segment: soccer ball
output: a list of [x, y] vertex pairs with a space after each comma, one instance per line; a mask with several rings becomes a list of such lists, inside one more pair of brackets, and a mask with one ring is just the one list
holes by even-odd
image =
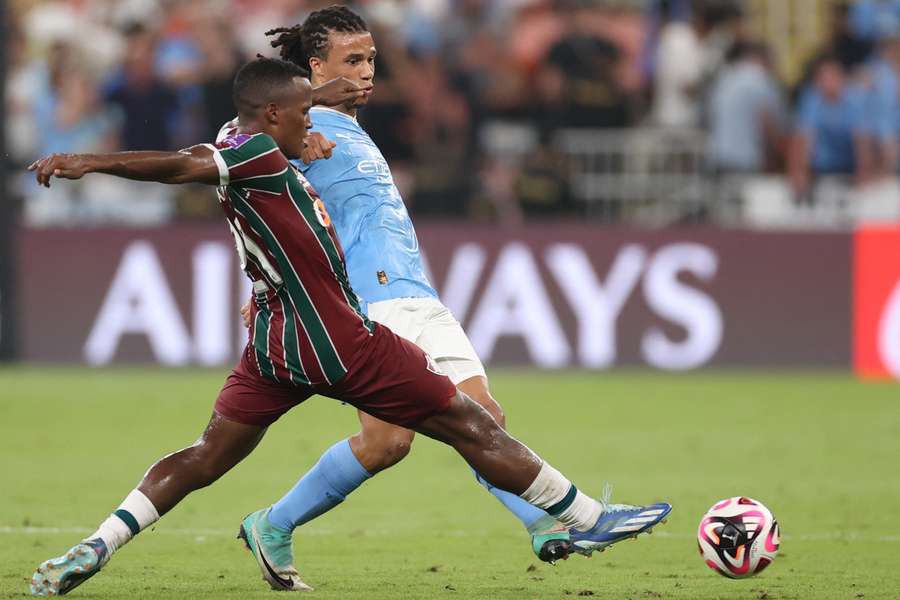
[[697, 535], [700, 554], [710, 568], [724, 576], [736, 579], [750, 577], [764, 570], [775, 558], [779, 550], [780, 538], [779, 526], [773, 515], [762, 503], [747, 497], [734, 497], [715, 503], [704, 516], [699, 525]]

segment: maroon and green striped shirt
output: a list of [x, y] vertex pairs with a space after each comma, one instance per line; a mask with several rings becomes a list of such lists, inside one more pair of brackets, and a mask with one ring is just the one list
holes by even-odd
[[344, 376], [356, 350], [372, 334], [373, 325], [362, 312], [356, 295], [349, 284], [342, 250], [322, 201], [303, 176], [289, 162], [269, 135], [262, 133], [250, 135], [227, 130], [214, 147], [214, 157], [220, 172], [219, 200], [234, 236], [242, 268], [253, 282], [256, 313], [251, 329], [252, 350], [261, 375], [272, 380], [302, 385], [333, 384]]

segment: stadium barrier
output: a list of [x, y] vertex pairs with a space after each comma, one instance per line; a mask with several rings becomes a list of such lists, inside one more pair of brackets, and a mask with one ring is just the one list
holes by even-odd
[[562, 129], [554, 136], [554, 146], [566, 159], [566, 175], [575, 197], [590, 218], [605, 222], [637, 223], [647, 226], [711, 222], [719, 225], [811, 230], [846, 229], [856, 223], [895, 223], [900, 221], [900, 177], [889, 177], [859, 186], [846, 176], [824, 176], [816, 178], [808, 197], [798, 199], [787, 178], [777, 174], [729, 174], [712, 172], [706, 159], [708, 135], [701, 130], [644, 128], [617, 130]]
[[[886, 178], [859, 186], [846, 176], [817, 177], [808, 197], [798, 198], [786, 177], [776, 174], [729, 174], [712, 172], [706, 160], [707, 134], [700, 130], [638, 127], [627, 129], [559, 129], [551, 139], [574, 201], [589, 220], [606, 224], [624, 224], [656, 227], [677, 224], [711, 224], [769, 229], [822, 230], [848, 229], [857, 223], [900, 223], [900, 177]], [[77, 181], [57, 181], [51, 189], [37, 187], [30, 173], [19, 172], [11, 180], [14, 189], [25, 197], [23, 220], [30, 227], [119, 226], [162, 226], [174, 221], [181, 210], [191, 219], [190, 207], [199, 200], [206, 209], [215, 207], [214, 192], [201, 186], [180, 188], [108, 178], [87, 178]], [[483, 127], [480, 145], [503, 166], [504, 177], [515, 171], [540, 142], [537, 130], [528, 125], [490, 121]], [[500, 222], [517, 225], [523, 220], [515, 195], [503, 198], [504, 192], [491, 193]]]
[[[698, 227], [651, 231], [577, 224], [531, 225], [514, 230], [424, 222], [417, 227], [433, 281], [444, 301], [463, 323], [480, 355], [489, 365], [601, 369], [623, 366], [642, 366], [675, 371], [707, 367], [774, 368], [856, 368], [861, 375], [877, 377], [900, 374], [900, 228], [865, 228], [855, 232], [759, 232]], [[160, 229], [21, 230], [19, 237], [19, 319], [22, 360], [93, 364], [154, 363], [165, 365], [228, 365], [234, 361], [247, 337], [238, 320], [238, 307], [249, 295], [227, 229], [219, 224], [186, 224]]]

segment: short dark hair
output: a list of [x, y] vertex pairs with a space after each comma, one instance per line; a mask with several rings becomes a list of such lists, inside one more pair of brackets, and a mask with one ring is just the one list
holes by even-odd
[[306, 77], [306, 73], [296, 65], [290, 62], [273, 58], [260, 57], [244, 65], [237, 73], [234, 80], [232, 94], [233, 101], [239, 115], [249, 115], [272, 100], [280, 89], [290, 84], [295, 77]]
[[369, 30], [363, 18], [348, 7], [340, 5], [333, 5], [326, 8], [312, 12], [304, 22], [290, 27], [276, 28], [266, 32], [267, 36], [278, 35], [271, 43], [272, 48], [280, 48], [280, 57], [299, 66], [309, 75], [309, 60], [313, 57], [325, 59], [330, 49], [329, 40], [329, 32], [348, 33], [364, 33]]

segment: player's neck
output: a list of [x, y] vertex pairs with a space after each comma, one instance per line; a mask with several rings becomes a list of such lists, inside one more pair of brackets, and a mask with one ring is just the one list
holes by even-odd
[[243, 116], [239, 116], [236, 124], [238, 133], [251, 135], [265, 131], [262, 125], [258, 120], [251, 117]]

